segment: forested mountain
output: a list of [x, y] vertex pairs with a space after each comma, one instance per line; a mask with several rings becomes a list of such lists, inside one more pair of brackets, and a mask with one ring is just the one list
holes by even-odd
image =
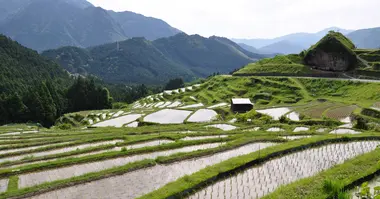
[[180, 32], [163, 21], [158, 19], [147, 17], [131, 12], [119, 12], [107, 11], [99, 7], [95, 7], [90, 3], [84, 0], [0, 0], [0, 32], [12, 38], [27, 47], [40, 51], [66, 46], [89, 47], [124, 40], [131, 37], [145, 37], [152, 40], [162, 37], [172, 36]]
[[77, 46], [86, 46], [97, 45], [111, 42], [126, 39], [123, 31], [117, 23], [108, 15], [106, 11], [100, 8], [90, 7], [83, 9], [70, 3], [65, 0], [33, 0], [30, 4], [7, 21], [0, 27], [0, 31], [23, 45], [39, 51], [47, 49], [70, 45]]
[[149, 40], [154, 40], [160, 38], [166, 37], [173, 36], [181, 32], [181, 31], [177, 29], [172, 27], [164, 21], [156, 18], [148, 17], [132, 12], [127, 11], [121, 12], [108, 11], [111, 17], [120, 25], [124, 32], [126, 36], [130, 38], [135, 37], [144, 37]]
[[264, 56], [249, 52], [243, 49], [238, 45], [227, 39], [216, 37], [205, 38], [198, 35], [188, 35], [181, 33], [171, 37], [159, 39], [154, 41], [150, 41], [143, 38], [134, 38], [121, 42], [108, 44], [85, 49], [74, 47], [66, 47], [43, 52], [42, 55], [55, 60], [71, 73], [90, 74], [100, 77], [106, 82], [119, 83], [131, 83], [162, 84], [171, 79], [181, 76], [184, 80], [189, 81], [197, 77], [205, 77], [216, 72], [227, 73], [233, 70]]
[[[107, 90], [99, 86], [96, 86], [94, 82], [89, 80], [79, 79], [72, 87], [71, 85], [75, 80], [57, 64], [39, 55], [36, 51], [26, 48], [4, 36], [0, 34], [0, 124], [16, 122], [38, 122], [45, 126], [51, 126], [59, 116], [66, 112], [79, 109], [83, 110], [89, 107], [97, 109], [109, 108], [111, 99]], [[69, 88], [69, 92], [65, 91]]]
[[0, 90], [4, 93], [13, 93], [17, 92], [21, 93], [26, 90], [37, 81], [53, 81], [53, 80], [59, 84], [67, 85], [66, 81], [70, 78], [67, 72], [63, 70], [60, 66], [47, 59], [42, 57], [36, 52], [32, 50], [26, 48], [2, 35], [0, 35]]
[[377, 28], [363, 29], [355, 31], [347, 35], [347, 37], [351, 39], [355, 44], [358, 48], [380, 48], [380, 27]]

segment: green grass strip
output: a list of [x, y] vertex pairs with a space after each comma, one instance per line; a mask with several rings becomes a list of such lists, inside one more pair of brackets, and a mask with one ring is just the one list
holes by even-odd
[[15, 191], [18, 190], [18, 186], [19, 178], [18, 176], [11, 176], [9, 179], [8, 185], [7, 192], [11, 191]]

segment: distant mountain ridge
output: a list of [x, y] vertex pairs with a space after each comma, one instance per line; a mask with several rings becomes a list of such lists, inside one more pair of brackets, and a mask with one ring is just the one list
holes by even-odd
[[216, 72], [224, 73], [228, 73], [258, 59], [265, 57], [245, 50], [235, 43], [225, 38], [217, 37], [204, 38], [198, 35], [187, 35], [183, 32], [174, 36], [150, 41], [143, 38], [133, 38], [121, 42], [102, 45], [85, 49], [74, 47], [65, 47], [54, 50], [49, 50], [42, 53], [42, 55], [57, 61], [62, 66], [71, 73], [88, 74], [96, 75], [107, 82], [116, 83], [127, 83], [162, 84], [172, 78], [181, 77], [188, 81], [198, 77], [206, 77]]
[[271, 39], [232, 39], [232, 41], [239, 43], [243, 43], [251, 46], [256, 48], [260, 51], [263, 51], [267, 53], [278, 53], [285, 54], [300, 53], [302, 50], [307, 49], [312, 45], [317, 42], [330, 31], [332, 30], [346, 34], [352, 32], [351, 30], [347, 30], [336, 27], [330, 27], [315, 33], [295, 33]]
[[380, 27], [375, 28], [363, 29], [352, 32], [347, 35], [347, 37], [351, 39], [355, 44], [358, 48], [380, 48]]
[[150, 40], [159, 38], [172, 36], [181, 32], [159, 19], [148, 17], [131, 12], [119, 12], [107, 11], [99, 7], [95, 7], [90, 3], [84, 0], [0, 0], [1, 7], [0, 10], [0, 32], [19, 42], [25, 46], [40, 51], [66, 46], [89, 47], [119, 41], [125, 40], [132, 37], [144, 37]]

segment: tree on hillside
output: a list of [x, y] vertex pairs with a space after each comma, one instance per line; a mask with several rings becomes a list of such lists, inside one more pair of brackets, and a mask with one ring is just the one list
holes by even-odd
[[75, 112], [83, 110], [92, 110], [107, 109], [112, 107], [112, 99], [110, 96], [108, 89], [96, 86], [94, 80], [90, 80], [79, 77], [75, 83], [69, 88], [67, 93], [68, 103], [68, 108], [70, 112]]
[[176, 79], [172, 79], [166, 84], [165, 89], [166, 90], [172, 90], [184, 87], [184, 82], [182, 78], [174, 78]]

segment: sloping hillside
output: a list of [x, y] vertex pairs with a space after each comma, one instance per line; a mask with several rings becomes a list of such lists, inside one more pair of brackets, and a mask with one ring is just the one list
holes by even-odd
[[119, 23], [125, 34], [125, 36], [132, 38], [133, 37], [144, 37], [149, 40], [154, 40], [159, 38], [172, 36], [177, 34], [181, 32], [181, 31], [177, 29], [172, 27], [164, 21], [162, 20], [150, 17], [146, 17], [140, 14], [135, 13], [127, 11], [121, 12], [107, 11], [110, 16], [118, 23]]
[[21, 93], [25, 91], [29, 88], [34, 85], [35, 82], [48, 81], [54, 80], [54, 81], [66, 84], [68, 83], [69, 75], [58, 65], [42, 57], [36, 52], [32, 50], [26, 48], [2, 35], [0, 35], [0, 89], [2, 92], [2, 94], [10, 94], [16, 92]]
[[206, 77], [217, 72], [224, 73], [228, 73], [238, 68], [263, 57], [263, 56], [246, 51], [236, 44], [227, 39], [215, 37], [205, 38], [198, 35], [187, 35], [182, 33], [172, 37], [159, 39], [152, 42], [143, 38], [134, 38], [122, 42], [107, 44], [86, 49], [82, 49], [73, 47], [67, 47], [43, 52], [43, 55], [55, 60], [71, 73], [90, 74], [98, 76], [107, 82], [118, 83], [132, 83], [161, 84], [172, 78], [181, 77], [190, 82], [197, 77]]
[[0, 33], [5, 34], [25, 46], [40, 51], [66, 46], [89, 47], [124, 40], [131, 37], [145, 37], [151, 40], [163, 37], [169, 37], [181, 32], [159, 19], [148, 17], [131, 12], [119, 12], [107, 11], [99, 7], [95, 7], [90, 3], [85, 0], [24, 0], [26, 1], [14, 0], [10, 1], [0, 0]]
[[0, 27], [0, 31], [25, 46], [40, 51], [46, 49], [55, 48], [68, 45], [85, 47], [93, 45], [97, 45], [111, 42], [126, 39], [123, 31], [117, 23], [108, 15], [106, 11], [100, 8], [90, 7], [82, 9], [63, 0], [54, 1], [46, 0], [36, 0], [19, 12]]

